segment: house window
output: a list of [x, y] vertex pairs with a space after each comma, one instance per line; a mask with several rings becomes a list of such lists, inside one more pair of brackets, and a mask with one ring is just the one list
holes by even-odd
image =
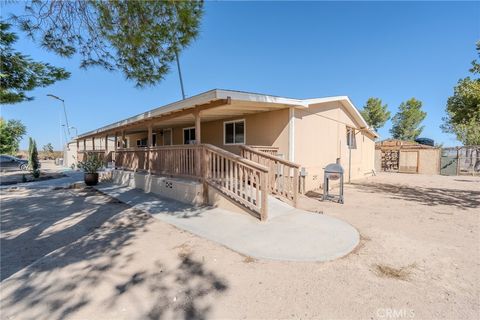
[[195, 128], [193, 127], [189, 128], [184, 128], [183, 131], [183, 136], [184, 144], [194, 144], [195, 142]]
[[355, 129], [350, 127], [347, 127], [346, 130], [346, 138], [347, 146], [351, 149], [356, 149], [356, 142]]
[[136, 146], [139, 147], [146, 147], [147, 145], [147, 138], [143, 138], [145, 139], [137, 139], [136, 142]]
[[245, 120], [234, 120], [236, 121], [232, 121], [224, 122], [224, 144], [245, 144]]

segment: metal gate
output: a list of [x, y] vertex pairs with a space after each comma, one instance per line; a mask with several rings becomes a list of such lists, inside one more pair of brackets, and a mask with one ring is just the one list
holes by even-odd
[[443, 175], [457, 175], [458, 160], [457, 151], [456, 149], [442, 149], [441, 159], [440, 164], [440, 174]]
[[458, 147], [446, 148], [442, 149], [440, 174], [445, 175], [480, 175], [480, 146], [464, 146]]

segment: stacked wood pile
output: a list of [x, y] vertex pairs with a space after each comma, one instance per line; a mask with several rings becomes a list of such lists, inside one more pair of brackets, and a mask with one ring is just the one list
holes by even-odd
[[381, 157], [381, 165], [382, 171], [398, 171], [399, 169], [399, 151], [395, 150], [386, 150], [382, 152]]

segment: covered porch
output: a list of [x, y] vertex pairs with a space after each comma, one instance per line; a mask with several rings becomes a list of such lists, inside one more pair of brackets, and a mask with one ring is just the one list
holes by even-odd
[[193, 97], [125, 120], [83, 135], [77, 138], [78, 160], [83, 160], [86, 153], [94, 153], [118, 169], [145, 172], [149, 174], [196, 179], [204, 185], [204, 200], [208, 203], [208, 187], [213, 188], [227, 196], [262, 220], [266, 220], [268, 216], [268, 195], [273, 194], [294, 205], [298, 196], [299, 165], [288, 160], [291, 156], [291, 118], [293, 108], [302, 106], [290, 101], [266, 101], [257, 97], [242, 93], [233, 97], [223, 95], [216, 89], [216, 97]]

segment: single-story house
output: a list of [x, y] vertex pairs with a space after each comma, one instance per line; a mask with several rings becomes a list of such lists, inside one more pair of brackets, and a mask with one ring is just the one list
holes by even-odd
[[303, 191], [321, 188], [323, 181], [323, 167], [337, 161], [344, 167], [346, 180], [360, 178], [373, 172], [376, 133], [371, 129], [348, 97], [342, 96], [308, 99], [296, 99], [239, 91], [215, 89], [137, 115], [79, 135], [72, 150], [77, 150], [80, 161], [87, 150], [106, 156], [106, 161], [114, 161], [117, 168], [153, 174], [201, 179], [204, 186], [213, 186], [215, 190], [226, 193], [229, 197], [262, 215], [265, 210], [259, 198], [274, 194], [294, 203], [301, 184]]

